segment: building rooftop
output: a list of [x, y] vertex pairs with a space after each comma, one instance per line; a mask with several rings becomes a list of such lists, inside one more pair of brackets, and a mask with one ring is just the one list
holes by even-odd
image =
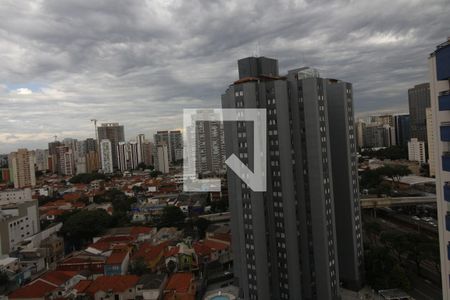
[[90, 294], [94, 294], [100, 291], [111, 291], [116, 293], [120, 293], [125, 291], [135, 286], [139, 282], [139, 277], [135, 275], [118, 275], [116, 276], [99, 276], [87, 287], [86, 292]]
[[56, 289], [57, 287], [43, 281], [38, 280], [31, 283], [18, 289], [17, 289], [10, 294], [8, 296], [9, 299], [18, 299], [16, 298], [24, 299], [43, 298], [49, 293]]

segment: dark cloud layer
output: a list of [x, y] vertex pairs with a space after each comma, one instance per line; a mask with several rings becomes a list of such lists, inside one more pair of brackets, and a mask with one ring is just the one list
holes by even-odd
[[220, 95], [237, 76], [236, 59], [255, 54], [278, 58], [282, 71], [305, 65], [317, 67], [323, 76], [343, 79], [354, 83], [356, 108], [358, 113], [365, 114], [380, 111], [407, 111], [407, 88], [427, 80], [427, 57], [437, 44], [445, 40], [450, 34], [447, 17], [450, 13], [449, 0], [305, 1], [242, 1], [200, 0], [194, 1], [168, 0], [128, 1], [109, 0], [83, 1], [40, 0], [26, 1], [2, 1], [0, 8], [0, 143], [0, 152], [7, 152], [21, 146], [42, 147], [55, 136], [84, 138], [93, 135], [93, 128], [89, 120], [95, 118], [105, 122], [116, 121], [125, 124], [127, 139], [141, 132], [150, 136], [157, 129], [180, 128], [182, 108], [215, 107], [220, 106]]

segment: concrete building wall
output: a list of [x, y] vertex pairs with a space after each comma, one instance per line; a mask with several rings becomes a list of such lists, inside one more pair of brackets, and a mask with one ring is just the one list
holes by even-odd
[[426, 109], [427, 134], [428, 143], [427, 141], [428, 150], [427, 153], [428, 153], [428, 157], [429, 173], [430, 177], [435, 177], [436, 175], [435, 151], [434, 149], [435, 143], [435, 134], [433, 128], [433, 113], [431, 107]]
[[[435, 138], [434, 149], [436, 172], [436, 186], [440, 248], [441, 264], [441, 274], [443, 294], [443, 299], [450, 299], [450, 261], [448, 253], [450, 242], [450, 219], [449, 215], [450, 209], [450, 200], [444, 191], [450, 181], [450, 168], [448, 160], [449, 158], [450, 144], [445, 137], [445, 132], [441, 132], [450, 121], [450, 115], [449, 111], [446, 107], [448, 104], [444, 95], [450, 92], [450, 63], [450, 40], [437, 47], [436, 51], [430, 55], [428, 62], [429, 62], [430, 90], [433, 130]], [[444, 102], [440, 103], [440, 97]]]
[[[244, 299], [339, 299], [339, 269], [336, 232], [332, 170], [332, 159], [326, 86], [327, 80], [318, 77], [318, 71], [304, 68], [290, 71], [286, 78], [268, 77], [257, 70], [269, 70], [278, 75], [277, 62], [271, 59], [248, 58], [238, 62], [241, 80], [230, 86], [222, 96], [222, 108], [265, 108], [267, 115], [267, 191], [263, 193], [251, 191], [232, 171], [228, 171], [228, 177], [234, 261], [234, 273]], [[358, 190], [355, 160], [356, 145], [354, 133], [352, 107], [345, 102], [346, 113], [341, 120], [347, 120], [348, 129], [342, 131], [342, 137], [352, 131], [352, 138], [347, 137], [347, 172], [344, 180], [352, 197], [341, 202], [352, 215], [347, 220], [354, 225], [359, 224], [359, 207], [355, 207]], [[251, 170], [253, 167], [253, 126], [251, 122], [224, 122], [227, 157], [235, 153]], [[358, 226], [350, 227], [351, 245], [346, 245], [351, 251], [351, 262], [346, 280], [354, 286], [361, 284], [362, 251], [360, 243], [360, 231], [354, 231]], [[342, 268], [348, 268], [344, 259]], [[345, 100], [349, 99], [345, 91]]]
[[424, 84], [419, 84], [408, 90], [409, 111], [410, 117], [411, 134], [411, 138], [416, 138], [420, 141], [427, 142], [426, 117], [426, 108], [430, 106], [430, 83], [422, 83]]

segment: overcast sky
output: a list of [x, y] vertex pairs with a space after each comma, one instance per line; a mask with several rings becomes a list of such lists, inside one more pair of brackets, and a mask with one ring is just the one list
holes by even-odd
[[339, 78], [354, 84], [356, 111], [360, 114], [379, 112], [407, 112], [407, 89], [415, 84], [427, 81], [427, 56], [450, 35], [450, 0], [405, 0], [305, 1], [157, 0], [139, 1], [99, 0], [79, 1], [44, 0], [34, 1], [1, 0], [0, 8], [0, 153], [10, 152], [20, 147], [36, 148], [43, 147], [57, 135], [59, 140], [66, 137], [81, 138], [91, 137], [95, 134], [90, 119], [96, 118], [101, 122], [119, 122], [125, 125], [126, 138], [131, 139], [138, 133], [145, 133], [150, 139], [155, 131], [182, 127], [182, 108], [219, 107], [221, 94], [237, 76], [237, 59], [257, 54], [277, 58], [282, 72], [301, 66], [311, 66], [319, 69], [323, 77]]

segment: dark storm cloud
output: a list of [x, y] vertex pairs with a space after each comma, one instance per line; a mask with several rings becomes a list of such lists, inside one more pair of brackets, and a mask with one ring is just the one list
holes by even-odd
[[323, 76], [343, 79], [354, 83], [356, 111], [361, 114], [382, 111], [407, 111], [407, 88], [427, 80], [427, 54], [450, 34], [447, 18], [450, 11], [448, 1], [365, 1], [184, 1], [176, 0], [130, 1], [83, 1], [37, 0], [33, 1], [3, 1], [0, 12], [0, 152], [10, 151], [20, 146], [36, 147], [45, 145], [53, 136], [81, 138], [94, 135], [90, 118], [124, 123], [128, 139], [141, 132], [150, 137], [153, 130], [180, 128], [182, 108], [215, 107], [220, 106], [220, 95], [237, 76], [236, 59], [257, 54], [278, 58], [282, 71], [306, 65], [318, 68]]

